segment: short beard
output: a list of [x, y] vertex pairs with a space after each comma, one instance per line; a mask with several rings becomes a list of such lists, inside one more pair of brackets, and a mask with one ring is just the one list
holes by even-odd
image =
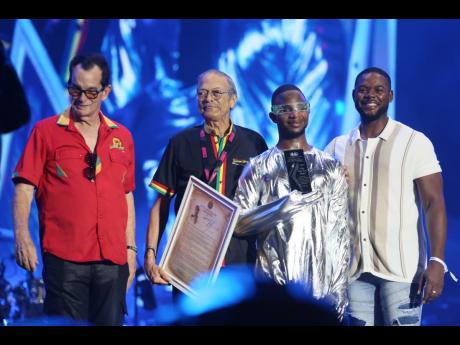
[[378, 111], [376, 115], [370, 116], [361, 111], [359, 111], [359, 113], [361, 117], [361, 121], [365, 123], [371, 123], [378, 120], [383, 117], [387, 115], [388, 107], [387, 105], [386, 107], [382, 108]]

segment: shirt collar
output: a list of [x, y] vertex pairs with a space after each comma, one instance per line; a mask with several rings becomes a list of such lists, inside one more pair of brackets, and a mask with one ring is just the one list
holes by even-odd
[[[71, 113], [71, 108], [67, 108], [59, 115], [57, 120], [56, 123], [60, 126], [69, 127], [71, 120], [70, 111]], [[105, 123], [108, 127], [113, 129], [118, 128], [118, 125], [112, 121], [112, 120], [107, 117], [100, 110], [99, 115], [99, 116], [101, 120], [101, 124]]]
[[[215, 136], [219, 136], [212, 130], [207, 125], [205, 121], [204, 125], [204, 129], [206, 133], [211, 134]], [[225, 132], [223, 136], [224, 137], [228, 136], [232, 131], [233, 129], [233, 123], [230, 118], [230, 125], [228, 129]]]
[[67, 108], [60, 114], [56, 122], [59, 126], [63, 126], [68, 127], [70, 123], [70, 108]]
[[[395, 127], [396, 123], [393, 119], [389, 118], [387, 123], [385, 127], [382, 131], [378, 136], [378, 138], [383, 139], [381, 140], [387, 141], [392, 133]], [[358, 140], [362, 140], [360, 135], [359, 124], [351, 133], [351, 143], [353, 143]]]

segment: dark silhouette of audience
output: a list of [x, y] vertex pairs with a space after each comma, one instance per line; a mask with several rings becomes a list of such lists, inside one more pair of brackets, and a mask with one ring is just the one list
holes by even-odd
[[21, 83], [13, 66], [8, 63], [3, 43], [0, 40], [0, 106], [1, 110], [0, 123], [0, 134], [4, 134], [16, 130], [25, 124], [30, 120], [30, 108]]

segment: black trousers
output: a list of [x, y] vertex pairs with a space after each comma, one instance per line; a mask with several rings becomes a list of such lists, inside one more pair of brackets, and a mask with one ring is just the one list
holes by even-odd
[[117, 265], [108, 261], [80, 263], [67, 261], [45, 252], [43, 258], [43, 276], [46, 293], [44, 304], [44, 313], [50, 316], [62, 316], [69, 317], [75, 320], [81, 320], [97, 326], [121, 326], [126, 312], [126, 290], [129, 273], [128, 264], [122, 265]]

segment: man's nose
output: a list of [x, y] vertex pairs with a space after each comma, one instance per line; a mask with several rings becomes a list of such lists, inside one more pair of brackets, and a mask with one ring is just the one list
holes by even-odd
[[209, 99], [213, 100], [214, 98], [211, 92], [208, 92], [205, 97], [204, 100], [209, 101]]
[[376, 97], [376, 93], [377, 94], [375, 90], [370, 89], [370, 90], [367, 91], [366, 96], [370, 98], [370, 97], [374, 97], [372, 98]]
[[80, 101], [83, 102], [85, 100], [91, 100], [86, 96], [85, 92], [81, 92], [79, 96], [75, 99]]

